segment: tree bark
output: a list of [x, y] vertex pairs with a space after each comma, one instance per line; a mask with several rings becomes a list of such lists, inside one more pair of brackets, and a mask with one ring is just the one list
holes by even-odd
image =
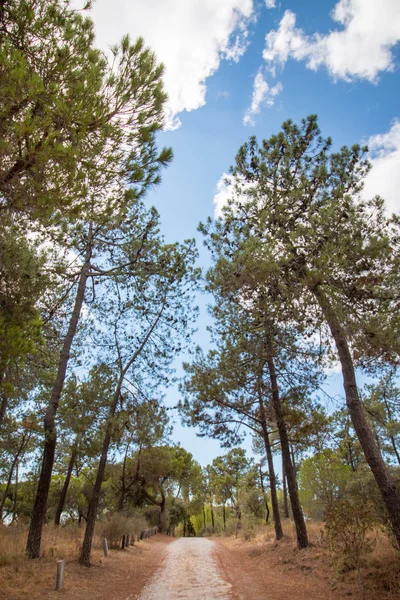
[[0, 429], [2, 426], [3, 422], [6, 412], [8, 404], [8, 400], [9, 400], [7, 395], [4, 391], [1, 396], [0, 413]]
[[118, 402], [123, 379], [123, 375], [121, 375], [114, 393], [112, 403], [109, 410], [100, 459], [95, 482], [91, 498], [89, 503], [87, 515], [85, 532], [79, 562], [83, 565], [89, 567], [90, 561], [92, 541], [97, 514], [100, 492], [104, 476], [112, 433], [112, 425]]
[[89, 270], [92, 248], [91, 227], [86, 249], [85, 261], [81, 271], [73, 310], [71, 316], [68, 329], [60, 354], [57, 374], [45, 415], [44, 422], [45, 439], [41, 470], [34, 505], [32, 512], [27, 542], [26, 551], [30, 558], [35, 559], [40, 557], [40, 553], [42, 530], [46, 514], [48, 496], [54, 462], [56, 443], [56, 424], [55, 420], [64, 383], [71, 349], [77, 328], [84, 299]]
[[121, 490], [119, 498], [117, 510], [118, 512], [122, 512], [122, 511], [124, 507], [126, 494], [126, 468], [127, 456], [129, 449], [130, 443], [128, 443], [125, 451], [123, 464], [121, 476]]
[[315, 297], [320, 307], [334, 339], [341, 365], [347, 407], [355, 430], [367, 462], [370, 467], [384, 501], [398, 546], [400, 547], [400, 493], [383, 459], [367, 421], [359, 395], [356, 381], [353, 361], [348, 344], [346, 333], [328, 299], [322, 289], [318, 286], [314, 286], [311, 290]]
[[263, 438], [268, 464], [268, 474], [270, 485], [272, 510], [274, 522], [275, 534], [277, 540], [281, 539], [283, 535], [278, 503], [276, 483], [276, 477], [273, 462], [273, 457], [269, 437], [264, 402], [260, 387], [259, 388], [258, 393], [259, 397], [260, 417]]
[[282, 454], [284, 458], [285, 471], [287, 479], [292, 510], [296, 530], [298, 546], [301, 549], [308, 547], [308, 539], [306, 527], [302, 510], [299, 498], [295, 472], [291, 460], [289, 443], [286, 425], [283, 414], [279, 393], [277, 378], [274, 361], [270, 351], [267, 361], [272, 393], [272, 401], [277, 423], [281, 446]]
[[212, 523], [212, 527], [214, 530], [215, 526], [215, 521], [214, 510], [213, 505], [211, 500], [210, 502], [211, 517]]
[[159, 525], [160, 531], [162, 534], [165, 530], [165, 516], [166, 502], [166, 498], [165, 493], [162, 487], [161, 487], [160, 491], [162, 499], [161, 500], [160, 505], [159, 503], [160, 508]]
[[262, 470], [261, 462], [259, 465], [260, 475], [260, 483], [262, 492], [264, 496], [266, 509], [266, 518], [265, 516], [266, 525], [270, 524], [269, 523], [270, 511], [267, 498], [266, 492], [264, 486]]
[[16, 468], [15, 485], [14, 496], [12, 516], [12, 523], [14, 523], [16, 519], [17, 502], [18, 496], [18, 491], [19, 477], [18, 479], [19, 473], [19, 462], [17, 459], [15, 470]]
[[283, 491], [284, 513], [284, 517], [285, 519], [289, 519], [289, 514], [288, 495], [287, 490], [286, 475], [284, 462], [283, 453], [282, 454], [282, 481]]
[[55, 525], [59, 525], [65, 502], [70, 481], [73, 469], [77, 455], [77, 446], [78, 440], [75, 440], [70, 459], [68, 466], [66, 477], [64, 481], [63, 487], [60, 496], [56, 511], [55, 518]]

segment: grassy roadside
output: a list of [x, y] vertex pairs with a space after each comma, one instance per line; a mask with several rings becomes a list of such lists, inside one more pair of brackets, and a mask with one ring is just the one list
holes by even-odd
[[[240, 530], [236, 540], [234, 536], [215, 538], [221, 550], [219, 554], [222, 566], [240, 597], [244, 599], [270, 597], [276, 600], [285, 600], [292, 597], [298, 600], [342, 600], [348, 597], [358, 599], [363, 598], [359, 584], [357, 571], [331, 551], [322, 523], [307, 523], [310, 542], [310, 548], [301, 551], [297, 551], [294, 525], [289, 522], [284, 522], [284, 537], [280, 542], [275, 541], [272, 527], [261, 527], [252, 531]], [[374, 531], [371, 541], [371, 550], [363, 557], [361, 571], [366, 600], [398, 600], [400, 596], [400, 553], [392, 547], [386, 535], [378, 531]]]
[[[95, 537], [92, 558], [92, 567], [88, 569], [77, 564], [84, 528], [67, 527], [59, 528], [49, 525], [44, 530], [42, 559], [33, 561], [25, 558], [26, 529], [22, 527], [0, 527], [0, 600], [54, 600], [61, 597], [65, 600], [86, 600], [91, 597], [101, 600], [125, 600], [128, 596], [133, 600], [138, 597], [141, 590], [160, 564], [166, 546], [172, 539], [160, 534], [131, 546], [124, 550], [110, 550], [109, 557], [105, 558], [102, 550], [100, 537]], [[55, 592], [56, 559], [65, 559], [65, 589], [61, 592]]]

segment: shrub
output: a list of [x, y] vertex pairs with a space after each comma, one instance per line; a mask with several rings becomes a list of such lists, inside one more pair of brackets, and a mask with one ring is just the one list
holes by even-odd
[[373, 504], [369, 501], [359, 502], [354, 502], [347, 500], [339, 500], [330, 507], [326, 513], [326, 531], [333, 551], [337, 554], [342, 570], [347, 569], [357, 569], [361, 591], [364, 598], [364, 590], [361, 575], [361, 571], [362, 561], [366, 553], [372, 550], [373, 544], [367, 536], [368, 532], [372, 531], [377, 521], [376, 515]]
[[116, 547], [119, 543], [123, 535], [134, 535], [138, 536], [141, 530], [148, 528], [148, 524], [142, 515], [127, 517], [120, 513], [114, 513], [106, 520], [99, 523], [97, 527], [98, 533], [102, 538], [106, 537], [110, 547]]

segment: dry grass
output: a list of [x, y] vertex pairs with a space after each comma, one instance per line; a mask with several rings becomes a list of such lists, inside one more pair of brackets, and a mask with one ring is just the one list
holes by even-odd
[[[287, 520], [283, 524], [284, 537], [280, 542], [276, 542], [272, 525], [259, 527], [255, 536], [248, 546], [248, 556], [256, 560], [264, 554], [263, 560], [271, 560], [271, 550], [279, 565], [291, 572], [312, 572], [315, 576], [326, 577], [330, 582], [332, 592], [343, 594], [343, 597], [350, 594], [356, 598], [360, 597], [359, 583], [356, 570], [341, 569], [336, 557], [332, 552], [322, 523], [307, 521], [307, 528], [310, 546], [306, 551], [298, 551], [296, 547], [296, 534], [294, 524]], [[371, 533], [372, 551], [364, 557], [362, 569], [362, 576], [368, 600], [398, 600], [400, 596], [400, 552], [393, 547], [388, 537], [380, 529]], [[241, 530], [240, 536], [244, 542], [246, 537]]]
[[[159, 534], [125, 550], [112, 550], [107, 558], [104, 557], [99, 537], [95, 537], [90, 569], [80, 566], [77, 560], [83, 535], [84, 528], [56, 528], [48, 525], [44, 532], [42, 548], [43, 554], [41, 560], [29, 560], [24, 554], [27, 530], [21, 527], [9, 528], [0, 528], [0, 600], [58, 600], [61, 596], [66, 600], [86, 600], [91, 597], [100, 600], [124, 600], [128, 597], [134, 600], [139, 596], [142, 588], [162, 560], [165, 546], [173, 540]], [[65, 589], [61, 592], [55, 592], [56, 559], [65, 559]]]
[[[25, 554], [25, 550], [27, 535], [27, 527], [20, 525], [6, 527], [0, 526], [0, 599], [8, 599], [17, 592], [29, 599], [33, 590], [37, 588], [45, 589], [54, 586], [55, 571], [54, 567], [56, 559], [64, 559], [66, 563], [75, 562], [78, 558], [84, 531], [84, 527], [73, 526], [69, 527], [56, 527], [52, 525], [46, 525], [43, 530], [42, 543], [42, 556], [40, 560], [29, 560]], [[93, 557], [101, 556], [100, 540], [95, 537]]]
[[[42, 543], [42, 557], [45, 559], [49, 558], [66, 559], [76, 559], [82, 542], [84, 529], [77, 526], [59, 527], [52, 525], [46, 525], [43, 530]], [[19, 525], [6, 527], [4, 526], [0, 527], [0, 566], [4, 566], [10, 564], [14, 564], [16, 560], [24, 559], [25, 550], [27, 535], [27, 527]], [[95, 539], [95, 546], [99, 545], [99, 541]]]

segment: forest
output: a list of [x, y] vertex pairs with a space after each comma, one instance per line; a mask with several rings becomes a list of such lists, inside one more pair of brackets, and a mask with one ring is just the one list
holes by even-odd
[[[0, 518], [0, 573], [15, 562], [63, 555], [62, 540], [74, 540], [73, 559], [87, 568], [105, 536], [111, 548], [118, 548], [123, 534], [137, 536], [150, 526], [171, 537], [227, 536], [252, 540], [263, 530], [276, 543], [290, 535], [291, 545], [299, 551], [315, 545], [316, 530], [335, 564], [359, 574], [363, 594], [362, 571], [378, 537], [393, 564], [398, 565], [400, 542], [400, 218], [388, 212], [382, 197], [362, 198], [363, 181], [371, 169], [366, 146], [337, 147], [321, 132], [316, 114], [305, 116], [299, 124], [287, 119], [268, 140], [254, 135], [232, 152], [228, 200], [219, 216], [199, 224], [197, 240], [166, 242], [160, 216], [147, 200], [148, 192], [162, 186], [162, 175], [173, 159], [172, 149], [161, 145], [167, 97], [163, 85], [163, 67], [143, 39], [122, 38], [109, 57], [96, 47], [92, 20], [60, 0], [8, 0], [0, 3]], [[209, 437], [221, 443], [221, 454], [205, 467], [172, 437], [171, 410], [207, 444]], [[200, 293], [210, 297], [209, 349], [194, 343]], [[324, 383], [331, 369], [342, 374], [343, 396], [328, 398]], [[212, 265], [204, 270], [198, 263], [198, 246], [204, 244]], [[176, 407], [164, 402], [167, 389], [176, 389]], [[393, 575], [388, 591], [400, 590], [400, 579]], [[242, 445], [246, 436], [252, 440], [252, 453]]]

